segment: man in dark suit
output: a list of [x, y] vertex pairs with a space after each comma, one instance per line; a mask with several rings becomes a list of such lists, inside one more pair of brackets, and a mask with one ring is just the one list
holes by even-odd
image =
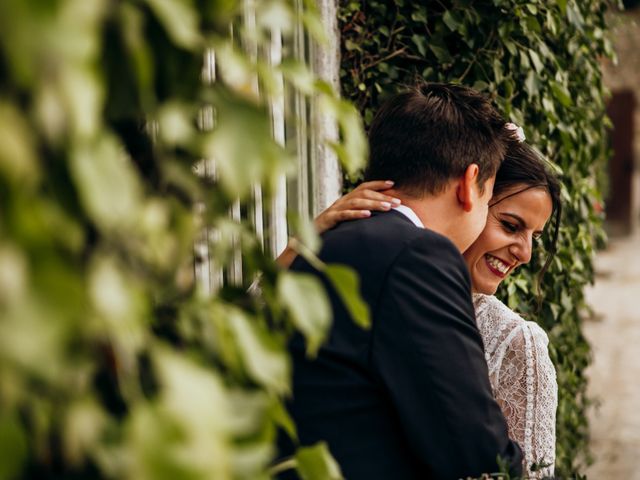
[[294, 371], [292, 400], [289, 405], [302, 446], [325, 440], [348, 480], [403, 479], [453, 479], [498, 471], [497, 457], [501, 457], [514, 474], [521, 474], [522, 455], [518, 445], [509, 439], [505, 419], [492, 395], [481, 338], [475, 323], [468, 272], [460, 254], [475, 240], [484, 227], [495, 173], [504, 155], [508, 134], [503, 120], [486, 99], [470, 89], [453, 85], [425, 84], [390, 99], [378, 112], [369, 133], [371, 155], [367, 178], [396, 181], [392, 195], [402, 200], [402, 206], [389, 212], [374, 214], [371, 218], [342, 223], [323, 235], [323, 246], [319, 256], [324, 262], [346, 264], [359, 273], [361, 294], [371, 310], [372, 327], [366, 331], [355, 324], [342, 301], [323, 276], [299, 256], [291, 267], [294, 271], [314, 273], [324, 281], [332, 303], [333, 323], [329, 338], [314, 360], [306, 358], [303, 338], [295, 337], [291, 344]]

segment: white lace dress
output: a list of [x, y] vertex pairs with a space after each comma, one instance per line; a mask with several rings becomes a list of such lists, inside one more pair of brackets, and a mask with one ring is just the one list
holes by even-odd
[[[485, 345], [485, 356], [488, 364], [490, 380], [493, 392], [506, 418], [510, 435], [523, 449], [525, 465], [525, 478], [537, 479], [553, 475], [555, 456], [555, 426], [557, 402], [557, 385], [555, 369], [549, 358], [548, 349], [548, 337], [541, 327], [530, 321], [526, 321], [493, 296], [474, 294], [474, 304], [478, 326]], [[530, 471], [533, 464], [547, 466], [535, 471]]]

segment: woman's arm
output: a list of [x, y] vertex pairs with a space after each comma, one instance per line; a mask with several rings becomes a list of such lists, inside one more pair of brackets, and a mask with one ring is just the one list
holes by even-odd
[[[361, 184], [351, 192], [341, 197], [314, 219], [315, 230], [320, 234], [332, 228], [341, 222], [369, 217], [372, 211], [387, 211], [401, 203], [399, 199], [380, 193], [394, 186], [392, 181], [369, 181]], [[286, 247], [276, 260], [281, 267], [288, 268], [298, 254], [290, 241]]]
[[548, 354], [548, 339], [543, 330], [530, 322], [521, 322], [507, 337], [502, 350], [504, 354], [495, 376], [494, 394], [506, 417], [511, 436], [520, 444], [524, 453], [527, 478], [542, 478], [553, 475], [555, 456], [555, 425], [557, 402], [557, 385], [555, 369]]

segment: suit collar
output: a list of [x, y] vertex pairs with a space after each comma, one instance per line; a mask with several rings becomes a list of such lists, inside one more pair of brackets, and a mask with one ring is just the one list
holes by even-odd
[[405, 222], [415, 226], [416, 224], [405, 214], [399, 211], [394, 208], [390, 209], [392, 210], [386, 211], [372, 211], [372, 216], [387, 215], [391, 215], [392, 217], [400, 219], [403, 222]]
[[394, 208], [395, 211], [399, 212], [409, 219], [415, 225], [420, 228], [425, 228], [424, 224], [413, 210], [409, 207], [405, 205], [400, 205]]

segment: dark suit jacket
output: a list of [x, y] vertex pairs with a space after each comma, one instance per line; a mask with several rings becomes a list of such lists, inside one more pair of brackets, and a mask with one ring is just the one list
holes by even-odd
[[[323, 439], [340, 465], [346, 480], [453, 479], [497, 471], [497, 456], [504, 458], [514, 473], [520, 474], [522, 457], [519, 447], [508, 438], [506, 422], [492, 394], [481, 338], [475, 322], [468, 271], [458, 250], [448, 239], [432, 231], [418, 228], [401, 213], [392, 211], [361, 220], [346, 222], [325, 234], [320, 257], [324, 262], [345, 264], [356, 270], [360, 277], [362, 295], [371, 310], [372, 328], [366, 331], [355, 324], [337, 295], [323, 277], [333, 307], [333, 323], [329, 338], [314, 361], [306, 358], [303, 338], [296, 336], [290, 346], [294, 366], [293, 397], [289, 409], [297, 425], [300, 443], [307, 446]], [[300, 257], [292, 265], [293, 271], [318, 273]]]

